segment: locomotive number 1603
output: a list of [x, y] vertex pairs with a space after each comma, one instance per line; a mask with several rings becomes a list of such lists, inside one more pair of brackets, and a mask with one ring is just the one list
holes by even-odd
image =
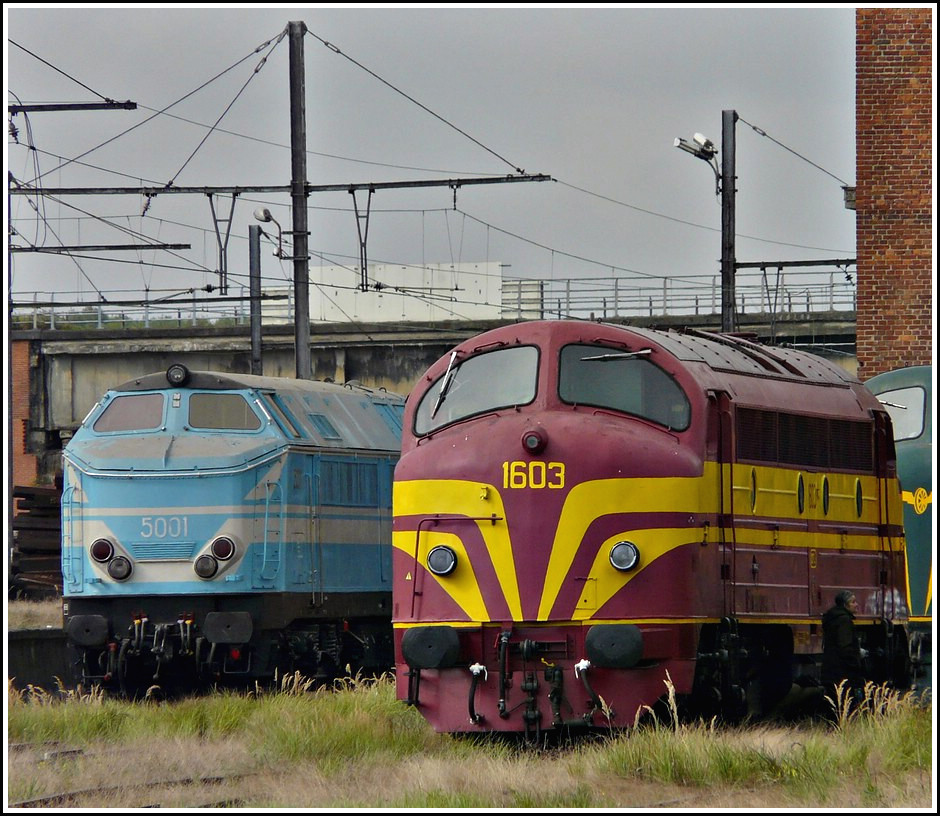
[[565, 464], [561, 462], [546, 462], [535, 460], [531, 461], [506, 461], [502, 462], [503, 480], [503, 488], [562, 489], [565, 485]]

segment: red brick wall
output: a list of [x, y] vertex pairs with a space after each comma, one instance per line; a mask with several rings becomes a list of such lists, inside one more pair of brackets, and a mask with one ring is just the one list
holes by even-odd
[[26, 437], [29, 414], [30, 382], [30, 371], [29, 360], [30, 344], [26, 341], [13, 341], [11, 345], [10, 360], [10, 373], [12, 377], [11, 418], [13, 465], [12, 486], [28, 486], [37, 483], [37, 457], [26, 453]]
[[932, 8], [860, 8], [856, 10], [856, 139], [857, 161], [856, 206], [857, 230], [857, 348], [859, 376], [862, 380], [897, 367], [932, 363], [932, 324], [933, 295], [932, 276]]

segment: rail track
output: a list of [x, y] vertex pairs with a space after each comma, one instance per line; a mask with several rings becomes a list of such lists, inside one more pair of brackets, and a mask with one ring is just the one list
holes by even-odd
[[[223, 775], [194, 775], [145, 781], [128, 784], [103, 785], [59, 792], [52, 794], [8, 803], [11, 808], [103, 807], [105, 802], [124, 807], [155, 808], [180, 806], [180, 791], [187, 790], [185, 806], [189, 808], [238, 808], [246, 806], [246, 798], [230, 793], [243, 780], [258, 776], [252, 773]], [[66, 762], [108, 760], [79, 749], [71, 748], [55, 741], [46, 741], [38, 743], [16, 743], [9, 745], [9, 755], [23, 757], [32, 763], [62, 763]], [[204, 788], [205, 797], [192, 792], [193, 788]]]

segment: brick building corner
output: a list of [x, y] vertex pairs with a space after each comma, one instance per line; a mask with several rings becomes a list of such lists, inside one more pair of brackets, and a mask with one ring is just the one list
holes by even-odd
[[857, 352], [859, 377], [864, 380], [893, 368], [932, 363], [933, 350], [932, 153], [933, 136], [932, 49], [932, 8], [857, 8], [856, 13], [856, 134], [857, 168], [856, 201], [857, 235]]

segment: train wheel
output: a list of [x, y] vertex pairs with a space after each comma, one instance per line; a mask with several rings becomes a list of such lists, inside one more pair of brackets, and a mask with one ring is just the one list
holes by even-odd
[[768, 716], [790, 695], [793, 684], [793, 637], [791, 628], [784, 625], [768, 625], [756, 627], [749, 632], [746, 639], [747, 665], [747, 690], [748, 716], [752, 718], [763, 718]]
[[892, 633], [891, 650], [893, 656], [891, 674], [894, 688], [900, 691], [906, 691], [913, 689], [914, 677], [911, 655], [910, 639], [906, 630], [897, 626]]

